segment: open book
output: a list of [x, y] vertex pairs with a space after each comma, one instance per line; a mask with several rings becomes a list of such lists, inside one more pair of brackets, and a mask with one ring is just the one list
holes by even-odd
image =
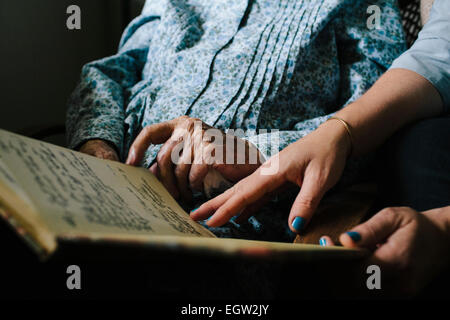
[[210, 231], [191, 219], [170, 195], [154, 175], [144, 168], [133, 167], [120, 163], [101, 159], [8, 132], [0, 129], [0, 214], [41, 257], [47, 257], [56, 251], [60, 241], [99, 241], [115, 243], [128, 243], [146, 248], [153, 247], [182, 250], [199, 250], [212, 253], [270, 256], [280, 254], [293, 254], [311, 259], [318, 257], [358, 258], [364, 255], [362, 251], [346, 249], [341, 247], [323, 247], [312, 245], [216, 238]]

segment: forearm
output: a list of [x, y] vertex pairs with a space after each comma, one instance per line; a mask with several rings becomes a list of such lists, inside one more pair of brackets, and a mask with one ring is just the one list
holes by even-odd
[[66, 121], [66, 131], [68, 147], [74, 149], [79, 149], [83, 144], [89, 140], [98, 139], [106, 141], [112, 144], [120, 152], [122, 145], [124, 133], [123, 125], [124, 121], [123, 111], [121, 113], [121, 104], [111, 99], [108, 100], [104, 97], [105, 102], [97, 106], [91, 102], [92, 100], [91, 95], [80, 95], [78, 88], [69, 100], [69, 106]]
[[353, 155], [360, 155], [373, 150], [382, 143], [396, 131], [407, 124], [425, 118], [435, 116], [441, 113], [443, 108], [442, 100], [438, 92], [430, 82], [418, 74], [412, 71], [404, 69], [392, 69], [387, 72], [359, 99], [336, 113], [336, 116], [341, 118], [350, 124], [353, 134]]
[[95, 61], [84, 66], [82, 70], [81, 81], [69, 99], [66, 123], [68, 144], [69, 148], [76, 148], [88, 140], [95, 139], [101, 139], [111, 143], [120, 151], [122, 147], [124, 132], [124, 112], [129, 88], [139, 81], [138, 73], [142, 65], [141, 58], [142, 54], [137, 50], [133, 50]]
[[291, 130], [269, 130], [266, 132], [261, 131], [263, 130], [258, 131], [258, 134], [250, 132], [242, 137], [247, 140], [257, 147], [258, 149], [264, 156], [267, 159], [281, 151], [289, 145], [311, 133], [315, 130], [331, 116], [329, 115], [326, 115], [302, 121], [294, 125]]

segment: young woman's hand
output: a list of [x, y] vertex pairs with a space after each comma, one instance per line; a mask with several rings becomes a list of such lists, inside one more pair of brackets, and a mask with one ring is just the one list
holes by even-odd
[[[200, 119], [182, 116], [175, 119], [145, 127], [137, 137], [131, 146], [126, 164], [139, 165], [150, 144], [163, 144], [150, 171], [155, 174], [175, 199], [182, 197], [185, 201], [190, 201], [192, 196], [192, 190], [203, 192], [203, 182], [211, 168], [215, 170], [229, 182], [236, 182], [254, 172], [261, 164], [260, 152], [247, 141], [225, 133], [204, 123]], [[234, 148], [227, 148], [232, 144]]]
[[94, 140], [90, 140], [83, 144], [79, 150], [80, 152], [97, 157], [97, 158], [111, 160], [115, 161], [119, 161], [119, 158], [114, 148], [106, 142], [102, 140], [98, 139], [92, 139]]
[[234, 216], [239, 215], [238, 221], [248, 218], [265, 198], [269, 196], [286, 183], [293, 183], [301, 187], [300, 191], [292, 206], [288, 222], [292, 231], [299, 232], [304, 228], [313, 215], [318, 204], [326, 191], [336, 184], [340, 178], [351, 149], [351, 142], [343, 124], [335, 120], [324, 123], [315, 131], [285, 148], [278, 154], [267, 161], [252, 174], [239, 182], [222, 194], [207, 202], [191, 213], [191, 217], [195, 220], [203, 220], [209, 218], [207, 225], [213, 227], [221, 226]]
[[[346, 247], [362, 247], [374, 250], [369, 260], [370, 264], [379, 265], [385, 285], [381, 284], [382, 288], [391, 292], [412, 295], [417, 294], [432, 278], [446, 267], [450, 262], [450, 206], [431, 210], [420, 213], [408, 207], [401, 207], [387, 208], [379, 212], [366, 222], [341, 235], [340, 242]], [[323, 236], [320, 241], [322, 245], [334, 245], [329, 236]]]

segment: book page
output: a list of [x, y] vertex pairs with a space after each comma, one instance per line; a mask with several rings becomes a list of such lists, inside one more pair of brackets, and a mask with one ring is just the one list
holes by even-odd
[[[0, 152], [0, 181], [1, 181], [3, 185], [7, 186], [7, 188], [24, 202], [25, 202], [27, 206], [32, 206], [32, 202], [30, 200], [28, 196], [20, 186], [12, 173], [2, 160], [2, 154], [4, 157], [4, 153]], [[0, 139], [0, 144], [4, 143]]]
[[[163, 186], [147, 169], [129, 166], [116, 162], [100, 159], [53, 145], [0, 130], [0, 151], [1, 157], [0, 184], [25, 192], [24, 200], [31, 203], [51, 232], [55, 234], [92, 236], [104, 234], [186, 236], [215, 237], [212, 233], [193, 221], [189, 217], [170, 195]], [[15, 203], [8, 203], [12, 200], [3, 198], [5, 193], [0, 192], [0, 202], [4, 202], [10, 207], [14, 208]]]

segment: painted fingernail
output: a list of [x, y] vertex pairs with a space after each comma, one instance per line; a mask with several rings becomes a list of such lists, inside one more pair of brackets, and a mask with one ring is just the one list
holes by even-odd
[[191, 209], [191, 213], [196, 212], [194, 211], [198, 210], [199, 207], [196, 208], [192, 210]]
[[357, 242], [361, 240], [361, 236], [358, 232], [352, 231], [347, 232], [345, 233], [350, 236], [351, 239], [355, 242]]
[[293, 221], [292, 223], [292, 227], [298, 232], [302, 230], [305, 224], [306, 220], [304, 218], [300, 217], [296, 217]]
[[327, 244], [326, 238], [322, 238], [324, 237], [320, 238], [319, 243], [321, 246], [326, 246]]

